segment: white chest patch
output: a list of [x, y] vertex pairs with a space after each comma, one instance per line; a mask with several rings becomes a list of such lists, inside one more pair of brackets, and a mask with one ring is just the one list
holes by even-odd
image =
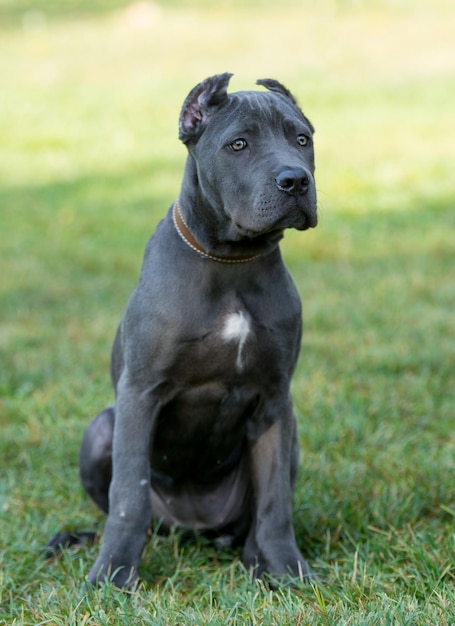
[[239, 311], [228, 315], [225, 319], [222, 331], [222, 338], [227, 342], [238, 342], [238, 348], [236, 362], [236, 368], [240, 371], [243, 367], [243, 360], [242, 355], [244, 346], [247, 338], [251, 330], [249, 321], [243, 312]]

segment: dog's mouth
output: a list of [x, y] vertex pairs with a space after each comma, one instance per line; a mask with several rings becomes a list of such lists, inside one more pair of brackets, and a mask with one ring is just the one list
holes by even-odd
[[261, 238], [268, 239], [281, 238], [284, 228], [274, 228], [257, 230], [253, 229], [246, 228], [237, 223], [234, 223], [236, 228], [239, 233], [241, 238], [253, 240], [258, 240]]
[[294, 227], [298, 230], [307, 230], [311, 228], [315, 228], [316, 227], [318, 223], [318, 219], [317, 215], [316, 210], [313, 212], [309, 212], [311, 213], [304, 214], [304, 220], [303, 225]]
[[251, 239], [256, 239], [259, 237], [273, 238], [275, 236], [281, 237], [284, 230], [293, 228], [300, 231], [304, 231], [316, 227], [318, 222], [316, 208], [303, 211], [298, 209], [276, 220], [271, 223], [265, 224], [258, 223], [251, 227], [243, 225], [236, 221], [234, 223], [236, 228], [241, 236]]

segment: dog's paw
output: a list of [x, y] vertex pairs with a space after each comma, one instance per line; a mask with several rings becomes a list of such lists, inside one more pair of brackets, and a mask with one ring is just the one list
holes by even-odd
[[98, 559], [93, 566], [86, 579], [88, 584], [96, 587], [105, 584], [112, 584], [121, 589], [132, 589], [137, 586], [138, 580], [138, 573], [136, 568], [132, 566], [121, 565], [117, 566], [113, 565], [111, 560], [107, 563], [105, 563], [99, 559]]
[[305, 561], [299, 561], [297, 569], [289, 567], [287, 573], [275, 574], [262, 569], [258, 566], [250, 568], [250, 572], [253, 579], [262, 581], [269, 589], [274, 590], [285, 587], [297, 588], [302, 585], [317, 585], [320, 581], [318, 576]]
[[249, 570], [253, 578], [263, 580], [270, 588], [275, 589], [284, 586], [297, 586], [300, 584], [316, 584], [318, 581], [318, 577], [300, 553], [296, 546], [289, 543], [284, 545], [272, 544], [267, 545], [260, 551], [251, 552], [251, 544], [244, 547], [243, 560], [245, 565]]

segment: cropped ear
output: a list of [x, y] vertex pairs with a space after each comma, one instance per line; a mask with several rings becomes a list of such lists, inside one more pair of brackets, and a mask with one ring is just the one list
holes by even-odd
[[269, 91], [280, 93], [290, 99], [294, 105], [298, 107], [298, 103], [290, 91], [283, 85], [275, 79], [257, 79], [256, 84], [266, 87]]
[[270, 91], [278, 93], [285, 96], [291, 101], [294, 106], [298, 108], [308, 123], [313, 133], [315, 130], [313, 126], [306, 116], [302, 112], [296, 99], [290, 91], [283, 85], [278, 81], [274, 79], [260, 79], [256, 81], [256, 84], [266, 87]]
[[198, 139], [206, 127], [215, 109], [227, 99], [227, 89], [232, 73], [222, 73], [206, 79], [197, 85], [189, 94], [184, 102], [181, 112], [179, 122], [179, 138], [185, 144]]

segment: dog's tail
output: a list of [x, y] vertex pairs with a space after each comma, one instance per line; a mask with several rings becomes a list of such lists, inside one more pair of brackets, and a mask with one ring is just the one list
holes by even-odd
[[44, 558], [49, 559], [59, 556], [65, 549], [79, 545], [83, 545], [90, 546], [94, 544], [97, 538], [97, 533], [90, 531], [61, 531], [52, 536], [43, 549], [43, 554]]

